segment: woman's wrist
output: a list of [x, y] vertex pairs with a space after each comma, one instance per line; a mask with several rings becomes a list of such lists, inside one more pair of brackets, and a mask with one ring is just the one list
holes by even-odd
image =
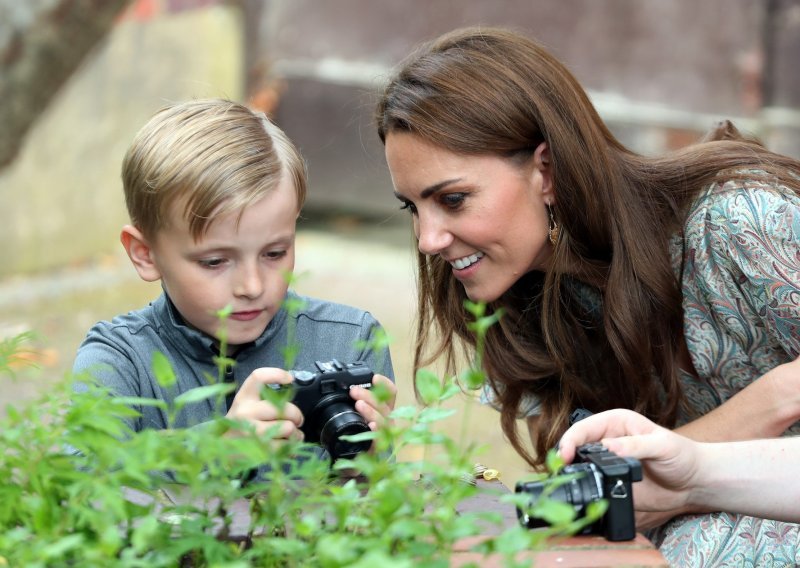
[[719, 510], [719, 504], [720, 494], [727, 491], [726, 486], [730, 484], [730, 471], [726, 465], [729, 457], [724, 450], [725, 444], [713, 442], [694, 442], [692, 466], [687, 473], [688, 477], [686, 487], [686, 500], [685, 507], [687, 512], [698, 513], [706, 513]]
[[783, 434], [785, 430], [800, 419], [800, 357], [791, 362], [779, 365], [757, 380], [766, 381], [770, 390], [773, 394], [775, 415], [777, 424], [776, 430], [771, 436], [778, 436]]

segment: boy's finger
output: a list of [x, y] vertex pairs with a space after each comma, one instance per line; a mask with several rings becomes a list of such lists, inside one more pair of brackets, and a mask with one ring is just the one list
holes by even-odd
[[360, 400], [362, 401], [357, 401], [355, 406], [357, 410], [367, 422], [371, 430], [374, 430], [378, 427], [382, 426], [387, 423], [389, 411], [382, 411], [375, 408], [366, 403], [366, 401]]
[[254, 412], [250, 417], [255, 420], [262, 421], [284, 420], [292, 422], [298, 427], [302, 426], [304, 420], [304, 416], [298, 407], [291, 403], [285, 404], [283, 408], [279, 409], [272, 404], [266, 401], [259, 400], [254, 406]]
[[[377, 416], [387, 416], [391, 411], [393, 404], [385, 403], [378, 403], [373, 393], [369, 389], [355, 388], [350, 391], [352, 397], [356, 402], [356, 406], [357, 410], [362, 407], [359, 404], [360, 401], [364, 406], [366, 412], [374, 411]], [[361, 412], [363, 416], [365, 414]], [[369, 419], [366, 415], [365, 417]]]
[[271, 367], [262, 367], [254, 370], [247, 378], [242, 385], [237, 394], [237, 398], [241, 396], [247, 398], [260, 400], [261, 396], [260, 393], [262, 385], [273, 384], [279, 384], [284, 385], [293, 383], [293, 377], [289, 372], [282, 369]]
[[398, 390], [396, 384], [387, 377], [383, 375], [377, 374], [373, 378], [372, 384], [376, 386], [380, 384], [384, 388], [390, 393], [390, 398], [386, 403], [389, 408], [390, 409], [394, 408]]
[[355, 404], [355, 408], [362, 416], [367, 422], [376, 421], [380, 419], [380, 413], [372, 406], [364, 400], [357, 400]]
[[272, 432], [274, 439], [293, 439], [299, 441], [304, 440], [304, 434], [297, 426], [294, 422], [287, 420], [277, 420], [273, 421], [256, 422], [255, 426], [257, 434], [262, 436], [268, 432]]
[[388, 415], [394, 407], [398, 390], [396, 385], [389, 379], [385, 376], [376, 374], [372, 382], [374, 386], [384, 389], [390, 394], [388, 400], [379, 403], [372, 390], [359, 387], [350, 390], [351, 397], [356, 401], [363, 400], [369, 405], [378, 410], [381, 415]]

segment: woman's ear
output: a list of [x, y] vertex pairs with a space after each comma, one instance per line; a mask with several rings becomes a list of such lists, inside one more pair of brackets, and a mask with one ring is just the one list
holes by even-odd
[[550, 152], [549, 148], [546, 142], [541, 142], [534, 151], [533, 159], [534, 167], [534, 174], [541, 177], [541, 187], [542, 195], [546, 203], [551, 204], [555, 202], [554, 189], [553, 190], [552, 172]]
[[144, 281], [151, 282], [158, 281], [161, 277], [160, 272], [154, 262], [152, 255], [152, 250], [151, 246], [140, 230], [131, 225], [126, 225], [122, 228], [120, 239], [134, 267], [139, 275]]

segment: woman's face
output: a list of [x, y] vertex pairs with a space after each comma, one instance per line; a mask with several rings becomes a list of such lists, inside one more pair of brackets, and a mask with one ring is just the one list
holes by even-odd
[[528, 271], [544, 269], [551, 254], [548, 232], [549, 220], [546, 204], [554, 203], [549, 164], [549, 156], [546, 144], [541, 144], [527, 162], [519, 164], [495, 155], [467, 155], [454, 153], [407, 132], [392, 132], [386, 138], [385, 151], [395, 190], [395, 195], [411, 213], [419, 250], [426, 255], [439, 255], [451, 265], [454, 277], [461, 281], [470, 300], [490, 302], [497, 299]]

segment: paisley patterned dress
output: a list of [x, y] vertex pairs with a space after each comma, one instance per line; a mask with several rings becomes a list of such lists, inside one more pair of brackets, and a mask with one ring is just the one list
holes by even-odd
[[[688, 405], [682, 410], [681, 422], [687, 422], [714, 409], [769, 370], [800, 356], [800, 197], [790, 190], [757, 183], [728, 182], [711, 186], [697, 198], [687, 219], [683, 236], [674, 238], [671, 248], [674, 267], [682, 282], [685, 339], [698, 377], [682, 376]], [[705, 567], [800, 567], [800, 525], [766, 520], [726, 513], [680, 516], [648, 534], [672, 566]], [[800, 435], [800, 423], [795, 423], [785, 435]]]
[[[711, 411], [771, 369], [800, 356], [800, 196], [788, 189], [757, 183], [728, 182], [707, 187], [696, 199], [687, 218], [682, 235], [676, 235], [670, 244], [673, 268], [682, 286], [685, 338], [697, 375], [683, 374], [682, 379], [687, 401], [680, 413], [679, 424], [687, 423]], [[800, 566], [800, 525], [766, 520], [726, 513], [680, 516], [647, 533], [672, 566], [698, 568], [783, 568]], [[540, 414], [540, 401], [530, 394], [521, 402], [520, 417]], [[598, 306], [603, 302], [596, 290], [580, 285], [580, 295], [588, 306]], [[482, 401], [497, 408], [495, 394], [487, 383], [481, 393]], [[800, 423], [795, 423], [785, 435], [800, 435]]]

